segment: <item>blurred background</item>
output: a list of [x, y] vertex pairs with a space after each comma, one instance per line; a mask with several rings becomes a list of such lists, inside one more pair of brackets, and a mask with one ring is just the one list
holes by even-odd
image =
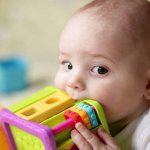
[[[79, 8], [92, 0], [28, 0], [0, 0], [0, 91], [0, 104], [6, 107], [13, 103], [23, 99], [46, 86], [50, 85], [54, 85], [54, 78], [58, 65], [58, 49], [59, 37], [64, 26], [66, 22], [73, 13]], [[7, 81], [8, 79], [11, 80], [13, 79], [13, 75], [12, 70], [16, 70], [17, 65], [15, 66], [10, 60], [16, 57], [18, 57], [24, 60], [26, 65], [19, 66], [26, 70], [24, 70], [23, 75], [27, 77], [26, 79], [20, 79], [20, 81], [25, 80], [28, 85], [20, 90], [15, 90], [12, 92], [7, 92], [7, 90], [2, 90], [5, 85], [5, 88], [11, 87]], [[10, 69], [8, 74], [7, 68], [11, 68], [11, 75], [10, 73]], [[19, 74], [21, 72], [18, 70]]]

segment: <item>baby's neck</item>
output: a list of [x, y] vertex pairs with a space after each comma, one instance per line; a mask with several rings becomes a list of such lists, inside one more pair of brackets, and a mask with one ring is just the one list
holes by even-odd
[[140, 111], [136, 114], [132, 116], [132, 115], [128, 117], [113, 123], [109, 123], [109, 127], [111, 135], [114, 136], [116, 135], [122, 130], [131, 122], [140, 116], [146, 111], [150, 108], [150, 104], [148, 104], [144, 109]]
[[109, 124], [109, 127], [111, 135], [114, 136], [120, 132], [123, 128], [125, 128], [128, 123], [120, 123], [116, 122], [118, 123], [113, 123]]

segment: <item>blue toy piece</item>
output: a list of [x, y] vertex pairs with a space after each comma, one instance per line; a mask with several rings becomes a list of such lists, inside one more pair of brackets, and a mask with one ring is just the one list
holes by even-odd
[[78, 106], [77, 104], [77, 107], [85, 110], [89, 117], [92, 127], [93, 128], [97, 127], [99, 123], [98, 123], [96, 115], [92, 107], [86, 104], [82, 103], [81, 102]]
[[25, 88], [27, 84], [27, 64], [26, 60], [20, 57], [15, 57], [13, 58], [1, 59], [0, 62], [0, 92], [7, 93], [19, 90]]

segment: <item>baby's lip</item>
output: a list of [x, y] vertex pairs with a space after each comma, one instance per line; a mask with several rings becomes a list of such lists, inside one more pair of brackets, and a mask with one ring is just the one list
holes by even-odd
[[70, 96], [75, 100], [80, 100], [85, 99], [81, 96], [72, 95], [74, 96]]
[[77, 91], [73, 91], [69, 90], [67, 92], [72, 99], [77, 100], [81, 100], [85, 98], [85, 95], [81, 92]]

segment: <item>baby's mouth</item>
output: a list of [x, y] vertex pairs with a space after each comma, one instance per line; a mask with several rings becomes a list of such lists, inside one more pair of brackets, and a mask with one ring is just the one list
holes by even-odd
[[69, 94], [72, 98], [72, 99], [77, 100], [81, 99], [78, 93], [77, 92], [73, 92]]
[[67, 90], [67, 92], [72, 99], [77, 100], [81, 100], [85, 98], [85, 94], [84, 96], [83, 93], [78, 91], [72, 90]]

